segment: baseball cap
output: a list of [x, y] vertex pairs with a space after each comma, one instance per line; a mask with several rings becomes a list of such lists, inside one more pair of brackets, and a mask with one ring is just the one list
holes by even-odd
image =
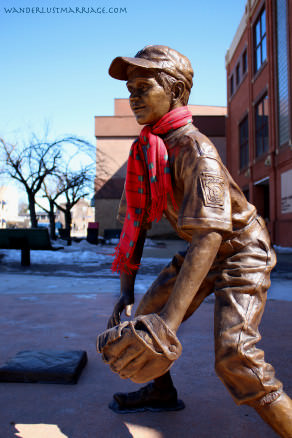
[[185, 83], [190, 90], [192, 86], [193, 70], [189, 59], [177, 51], [166, 46], [160, 45], [148, 45], [137, 53], [134, 57], [116, 57], [112, 62], [109, 69], [109, 73], [113, 78], [121, 80], [127, 80], [127, 69], [129, 65], [147, 69], [151, 69], [164, 72]]

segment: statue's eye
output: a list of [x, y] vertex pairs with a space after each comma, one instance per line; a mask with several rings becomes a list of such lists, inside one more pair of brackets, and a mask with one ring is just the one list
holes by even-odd
[[149, 85], [147, 84], [143, 84], [139, 87], [140, 89], [140, 90], [144, 92], [145, 90], [146, 92], [149, 88]]

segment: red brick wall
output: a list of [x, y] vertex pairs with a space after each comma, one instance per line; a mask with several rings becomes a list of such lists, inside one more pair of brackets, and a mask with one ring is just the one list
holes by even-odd
[[[278, 145], [277, 122], [277, 96], [276, 55], [275, 0], [259, 0], [247, 19], [247, 25], [227, 66], [228, 96], [227, 141], [227, 165], [231, 173], [242, 189], [249, 188], [250, 201], [255, 204], [259, 211], [264, 211], [263, 187], [254, 184], [258, 181], [269, 177], [269, 221], [267, 225], [274, 243], [285, 246], [292, 246], [292, 213], [281, 214], [281, 172], [292, 168], [292, 151], [291, 146], [279, 149]], [[254, 112], [256, 103], [266, 91], [268, 93], [269, 105], [269, 151], [257, 158], [255, 154], [255, 139]], [[263, 7], [265, 7], [266, 13], [267, 45], [267, 60], [260, 70], [254, 75], [253, 56], [253, 27], [257, 18]], [[249, 167], [239, 170], [239, 124], [247, 113], [249, 122]], [[248, 51], [248, 73], [234, 94], [230, 97], [230, 74], [234, 72], [238, 61], [245, 47]], [[292, 33], [291, 25], [292, 21], [292, 0], [288, 0], [289, 8], [288, 12], [290, 37], [290, 66], [292, 57], [292, 43], [291, 39]], [[292, 91], [290, 86], [290, 103]]]

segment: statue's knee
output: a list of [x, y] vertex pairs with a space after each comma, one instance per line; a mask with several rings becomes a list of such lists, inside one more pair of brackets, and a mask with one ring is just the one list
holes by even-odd
[[215, 362], [215, 369], [216, 373], [220, 378], [220, 379], [224, 381], [226, 376], [232, 375], [235, 370], [241, 368], [244, 363], [245, 357], [244, 351], [237, 345], [233, 345], [226, 348], [226, 346], [218, 351], [216, 355]]

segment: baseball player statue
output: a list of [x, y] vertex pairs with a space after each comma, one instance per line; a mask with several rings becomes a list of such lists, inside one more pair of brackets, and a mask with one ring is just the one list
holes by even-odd
[[[134, 141], [129, 154], [125, 187], [119, 210], [119, 219], [124, 223], [112, 269], [120, 272], [121, 293], [108, 323], [108, 329], [97, 337], [97, 349], [114, 372], [137, 383], [151, 382], [137, 391], [129, 393], [116, 393], [110, 407], [117, 412], [180, 410], [185, 406], [178, 398], [169, 370], [174, 361], [180, 356], [182, 348], [176, 334], [181, 323], [193, 314], [207, 296], [215, 293], [215, 345], [216, 371], [237, 404], [249, 404], [281, 437], [292, 438], [292, 401], [283, 390], [282, 384], [275, 376], [274, 368], [264, 360], [264, 353], [257, 346], [260, 336], [258, 328], [265, 306], [267, 291], [270, 285], [270, 273], [276, 261], [264, 220], [258, 215], [255, 207], [249, 203], [223, 164], [214, 145], [192, 123], [192, 115], [186, 106], [192, 86], [193, 71], [189, 59], [167, 46], [153, 45], [140, 50], [134, 58], [118, 57], [113, 60], [108, 72], [113, 78], [126, 81], [130, 96], [130, 105], [138, 123], [144, 126], [138, 139]], [[179, 236], [190, 243], [187, 252], [176, 254], [169, 265], [165, 267], [143, 297], [133, 320], [121, 322], [120, 317], [124, 310], [128, 317], [134, 301], [134, 284], [142, 253], [146, 234], [153, 221], [159, 221], [163, 213]]]

